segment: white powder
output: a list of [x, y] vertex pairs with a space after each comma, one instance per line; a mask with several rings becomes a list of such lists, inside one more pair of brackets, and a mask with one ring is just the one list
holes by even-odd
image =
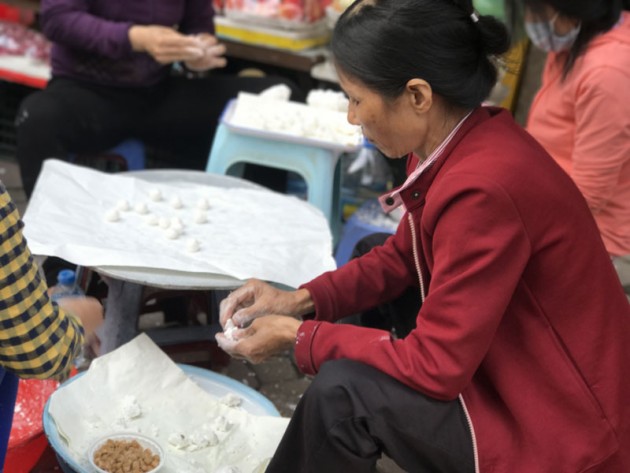
[[189, 444], [185, 450], [190, 451], [190, 452], [200, 450], [207, 447], [214, 446], [218, 445], [219, 441], [218, 437], [214, 432], [210, 431], [196, 431], [191, 434], [188, 439], [189, 440]]
[[223, 331], [225, 336], [230, 340], [235, 340], [234, 335], [234, 331], [238, 329], [238, 328], [234, 323], [232, 319], [228, 319], [226, 322], [225, 326]]
[[224, 417], [222, 416], [218, 416], [214, 421], [213, 425], [215, 430], [221, 432], [227, 432], [232, 428], [232, 424]]
[[241, 471], [238, 467], [234, 466], [223, 466], [213, 472], [215, 473], [241, 473]]
[[140, 417], [142, 414], [142, 410], [137, 400], [134, 396], [125, 396], [122, 400], [122, 404], [121, 408], [122, 412], [122, 418], [127, 421]]
[[236, 407], [240, 406], [242, 402], [242, 398], [232, 393], [227, 393], [224, 397], [220, 399], [220, 402], [228, 406], [229, 407]]
[[181, 449], [188, 447], [189, 441], [187, 437], [184, 433], [176, 432], [169, 435], [168, 440], [169, 444], [176, 448]]

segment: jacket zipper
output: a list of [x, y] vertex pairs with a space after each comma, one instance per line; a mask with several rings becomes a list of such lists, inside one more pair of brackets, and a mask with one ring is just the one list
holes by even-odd
[[[425, 292], [424, 279], [422, 274], [421, 267], [417, 245], [416, 233], [411, 213], [408, 213], [407, 215], [412, 237], [412, 248], [415, 266], [418, 275], [419, 281], [421, 299], [423, 304], [425, 300]], [[471, 435], [475, 468], [475, 473], [480, 473], [479, 466], [477, 443], [475, 434], [473, 424], [461, 393], [458, 397], [466, 418], [468, 427]]]

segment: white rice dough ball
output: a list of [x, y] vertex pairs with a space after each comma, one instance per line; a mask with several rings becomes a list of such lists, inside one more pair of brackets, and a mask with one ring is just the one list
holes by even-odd
[[161, 201], [162, 199], [162, 193], [159, 188], [158, 190], [157, 188], [155, 189], [151, 189], [149, 193], [149, 195], [152, 201], [157, 202]]
[[144, 215], [148, 213], [149, 212], [147, 204], [143, 202], [138, 202], [134, 207], [135, 211], [139, 214]]
[[178, 217], [172, 217], [170, 223], [170, 228], [174, 228], [178, 230], [183, 230], [184, 227], [182, 222], [180, 218]]
[[117, 209], [121, 211], [129, 211], [131, 207], [129, 203], [126, 199], [120, 199], [117, 204]]
[[166, 237], [173, 240], [178, 238], [181, 234], [181, 230], [173, 228], [168, 228], [166, 232]]
[[164, 217], [161, 217], [158, 223], [160, 228], [165, 229], [169, 228], [171, 223], [171, 222], [168, 218]]
[[208, 219], [207, 220], [207, 215], [205, 211], [200, 210], [195, 213], [194, 218], [195, 223], [200, 224], [206, 223]]
[[200, 244], [198, 240], [193, 238], [187, 241], [187, 250], [192, 253], [197, 252], [200, 250]]
[[120, 214], [118, 209], [114, 208], [106, 212], [105, 216], [105, 220], [109, 222], [116, 222], [120, 220]]
[[183, 203], [181, 199], [177, 196], [176, 196], [172, 198], [170, 202], [172, 208], [176, 209], [180, 209], [183, 207]]
[[197, 208], [201, 210], [208, 210], [210, 206], [208, 200], [205, 198], [201, 198], [198, 202], [197, 204]]

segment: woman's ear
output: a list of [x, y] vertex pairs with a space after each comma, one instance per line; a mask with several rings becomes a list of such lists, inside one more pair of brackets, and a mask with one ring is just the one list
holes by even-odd
[[432, 104], [433, 96], [431, 87], [427, 81], [417, 78], [415, 78], [408, 81], [405, 88], [412, 106], [417, 112], [426, 113], [431, 108]]

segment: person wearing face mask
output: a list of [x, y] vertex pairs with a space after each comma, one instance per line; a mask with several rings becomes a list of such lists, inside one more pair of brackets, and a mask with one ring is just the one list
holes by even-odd
[[[574, 182], [506, 110], [481, 105], [498, 79], [495, 59], [510, 48], [506, 27], [493, 17], [475, 13], [471, 0], [357, 0], [341, 15], [334, 29], [331, 48], [341, 87], [349, 97], [348, 122], [362, 127], [364, 136], [391, 159], [406, 155], [408, 177], [401, 186], [381, 197], [385, 209], [403, 208], [404, 214], [395, 234], [369, 252], [288, 292], [254, 279], [232, 293], [221, 303], [220, 320], [223, 327], [239, 327], [216, 337], [220, 346], [231, 355], [256, 362], [293, 347], [298, 369], [315, 377], [300, 400], [285, 434], [266, 471], [270, 473], [371, 472], [383, 451], [406, 471], [452, 473], [620, 473], [630, 471], [630, 377], [622, 375], [630, 365], [630, 308], [590, 210]], [[410, 288], [421, 302], [412, 331], [399, 338], [387, 330], [335, 323], [342, 318], [394, 300]]]
[[613, 259], [626, 290], [630, 295], [630, 107], [630, 15], [628, 4], [618, 0], [525, 0], [525, 29], [533, 44], [548, 53], [540, 88], [532, 103], [526, 128], [546, 149], [563, 169], [572, 177], [584, 196], [595, 218], [606, 248]]

